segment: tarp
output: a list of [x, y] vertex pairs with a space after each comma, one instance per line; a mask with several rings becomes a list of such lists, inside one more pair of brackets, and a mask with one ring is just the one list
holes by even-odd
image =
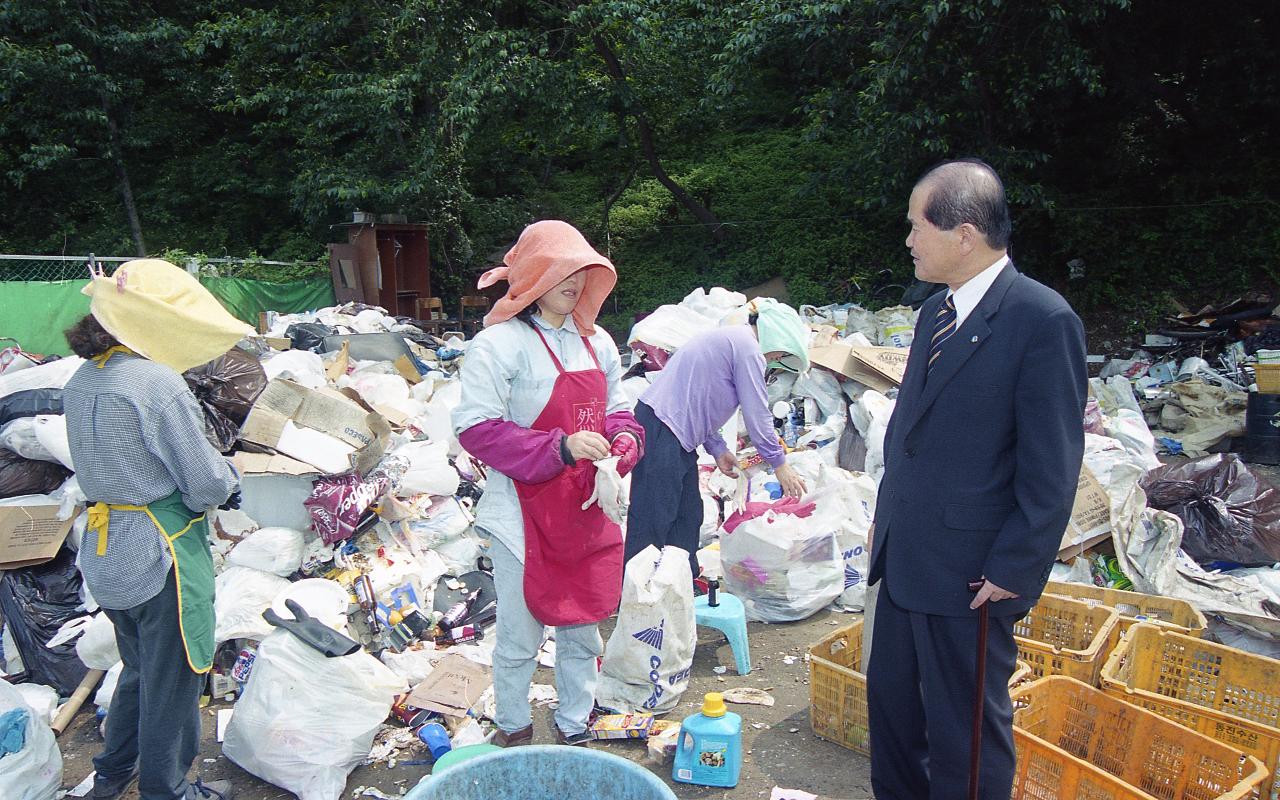
[[253, 325], [257, 325], [259, 312], [269, 310], [281, 313], [296, 313], [331, 306], [336, 303], [331, 281], [327, 277], [284, 283], [272, 283], [238, 278], [202, 277], [200, 282], [213, 293], [233, 315]]
[[[46, 282], [0, 282], [0, 336], [17, 340], [25, 351], [34, 353], [66, 355], [71, 353], [63, 332], [89, 312], [89, 298], [79, 293], [85, 280]], [[335, 301], [331, 283], [327, 277], [284, 283], [271, 283], [237, 278], [203, 277], [200, 281], [238, 318], [256, 326], [260, 311], [272, 310], [282, 313], [296, 313], [333, 305]]]

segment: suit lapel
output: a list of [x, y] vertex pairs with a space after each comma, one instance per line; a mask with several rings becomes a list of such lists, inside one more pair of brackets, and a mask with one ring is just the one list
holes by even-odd
[[[955, 378], [969, 358], [984, 344], [991, 334], [988, 320], [998, 309], [1005, 295], [1018, 274], [1011, 261], [1004, 268], [978, 304], [955, 333], [943, 346], [942, 354], [932, 374], [917, 376], [917, 380], [923, 381], [918, 402], [914, 404], [909, 422], [904, 429], [904, 435], [911, 430], [941, 393], [942, 388]], [[927, 358], [919, 372], [928, 373]], [[933, 305], [935, 315], [938, 303]]]

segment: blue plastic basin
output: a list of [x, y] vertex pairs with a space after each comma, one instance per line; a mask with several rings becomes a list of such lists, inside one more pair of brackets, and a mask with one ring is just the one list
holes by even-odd
[[579, 747], [551, 746], [524, 746], [476, 757], [455, 765], [439, 775], [430, 776], [407, 794], [404, 800], [544, 800], [549, 797], [563, 800], [677, 800], [663, 781], [642, 766], [615, 755]]

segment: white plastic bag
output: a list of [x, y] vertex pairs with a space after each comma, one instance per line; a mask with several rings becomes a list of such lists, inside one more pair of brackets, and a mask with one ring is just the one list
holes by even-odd
[[[27, 713], [24, 747], [19, 751], [0, 758], [0, 796], [6, 800], [54, 800], [61, 786], [63, 774], [62, 758], [52, 731], [47, 723], [23, 701], [21, 693], [6, 681], [0, 679], [0, 716], [18, 708]], [[31, 372], [33, 368], [22, 372]]]
[[100, 613], [91, 618], [83, 634], [76, 643], [76, 651], [82, 662], [90, 669], [108, 670], [121, 660], [117, 646], [114, 625], [105, 613]]
[[123, 662], [117, 662], [106, 674], [94, 697], [94, 705], [108, 711], [123, 669]]
[[[49, 685], [27, 683], [14, 685], [24, 701], [45, 724], [51, 725], [56, 714], [59, 703], [58, 691]], [[0, 771], [2, 771], [3, 762], [0, 762]]]
[[865, 442], [867, 447], [865, 470], [878, 484], [884, 472], [884, 450], [887, 427], [896, 403], [877, 391], [867, 390], [855, 401], [849, 407], [850, 418]]
[[837, 606], [847, 611], [859, 611], [864, 609], [867, 586], [866, 580], [870, 565], [867, 535], [873, 522], [877, 492], [876, 484], [868, 475], [835, 468], [824, 471], [823, 488], [805, 497], [804, 502], [812, 501], [818, 504], [815, 514], [819, 526], [834, 517], [837, 525], [837, 540], [844, 569], [843, 589], [836, 599]]
[[302, 350], [288, 350], [270, 356], [261, 363], [267, 379], [285, 378], [311, 389], [319, 389], [327, 385], [323, 361], [320, 355], [313, 352]]
[[458, 491], [460, 480], [457, 470], [449, 464], [449, 444], [445, 441], [415, 441], [394, 449], [392, 455], [406, 458], [410, 465], [399, 480], [395, 490], [396, 496], [409, 497], [421, 494], [445, 497], [452, 496]]
[[607, 644], [596, 697], [601, 706], [627, 713], [639, 711], [660, 714], [674, 709], [688, 685], [696, 641], [691, 574], [688, 551], [669, 545], [660, 552], [652, 545], [631, 558], [626, 567], [622, 598], [616, 627]]
[[396, 695], [408, 691], [406, 682], [365, 651], [329, 659], [284, 630], [272, 632], [259, 646], [253, 670], [226, 732], [223, 753], [247, 771], [306, 800], [337, 800], [343, 793], [349, 773], [368, 756], [377, 730], [386, 718]]
[[771, 512], [743, 523], [721, 539], [721, 552], [726, 590], [742, 599], [748, 620], [770, 622], [787, 622], [805, 619], [831, 603], [844, 589], [844, 564], [839, 547], [841, 524], [837, 512], [820, 515], [815, 509], [815, 515], [807, 518]]
[[305, 548], [305, 537], [301, 531], [282, 527], [268, 527], [252, 532], [233, 548], [224, 561], [228, 567], [245, 567], [271, 573], [283, 577], [291, 575], [299, 569]]
[[[275, 574], [242, 566], [231, 566], [215, 578], [215, 641], [219, 643], [238, 638], [260, 640], [275, 629], [262, 617], [262, 613], [273, 604], [274, 599], [291, 585], [287, 580]], [[293, 618], [291, 613], [285, 618]]]
[[677, 351], [695, 337], [701, 334], [715, 329], [718, 325], [712, 319], [685, 305], [665, 305], [660, 307], [633, 326], [627, 339], [628, 343], [640, 342], [672, 352]]

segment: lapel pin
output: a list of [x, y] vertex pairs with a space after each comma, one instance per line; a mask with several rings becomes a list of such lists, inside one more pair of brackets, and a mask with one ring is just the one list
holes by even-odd
[[971, 341], [972, 343], [976, 343], [979, 341], [979, 337], [975, 335], [975, 336], [972, 337]]

